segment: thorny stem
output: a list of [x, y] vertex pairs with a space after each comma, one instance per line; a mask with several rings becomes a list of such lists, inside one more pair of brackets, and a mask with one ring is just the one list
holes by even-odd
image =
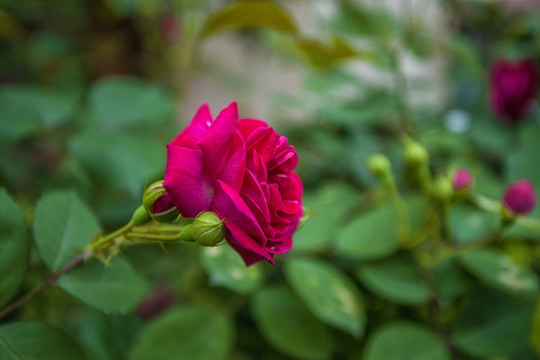
[[26, 303], [44, 290], [51, 286], [56, 285], [61, 276], [62, 276], [82, 263], [89, 257], [92, 255], [91, 251], [87, 250], [76, 257], [72, 260], [65, 266], [57, 272], [51, 275], [46, 281], [17, 300], [0, 312], [0, 320], [15, 310]]
[[[54, 273], [44, 282], [11, 304], [0, 312], [0, 320], [29, 301], [37, 295], [49, 287], [57, 284], [58, 280], [65, 274], [81, 264], [88, 258], [92, 256], [96, 251], [105, 249], [110, 246], [113, 241], [119, 236], [125, 234], [126, 237], [131, 234], [135, 235], [137, 237], [143, 237], [149, 239], [153, 239], [152, 234], [128, 233], [131, 228], [133, 228], [135, 224], [133, 220], [122, 227], [90, 244], [87, 249], [72, 260], [65, 266], [55, 273]], [[160, 240], [172, 240], [159, 235], [155, 235], [157, 241], [158, 236]]]

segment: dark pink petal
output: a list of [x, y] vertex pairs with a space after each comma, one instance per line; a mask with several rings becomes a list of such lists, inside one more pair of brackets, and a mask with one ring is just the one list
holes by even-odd
[[253, 201], [263, 214], [265, 214], [265, 218], [269, 218], [268, 209], [268, 202], [264, 192], [260, 184], [255, 177], [252, 172], [248, 170], [245, 174], [241, 193], [244, 196], [249, 198], [253, 200]]
[[239, 120], [239, 129], [244, 138], [247, 139], [250, 134], [258, 128], [268, 128], [268, 124], [264, 121], [255, 119], [253, 119], [244, 118]]
[[288, 144], [288, 140], [284, 135], [279, 138], [278, 144], [271, 160], [268, 165], [268, 170], [271, 171], [277, 169], [282, 172], [287, 173], [293, 170], [297, 166], [298, 160], [298, 156], [294, 149], [294, 147]]
[[167, 147], [167, 162], [163, 185], [166, 189], [172, 200], [182, 216], [187, 217], [195, 217], [199, 212], [210, 210], [210, 204], [215, 192], [211, 185], [203, 176], [203, 163], [201, 151], [173, 145], [169, 144]]
[[271, 254], [269, 254], [267, 250], [245, 232], [242, 227], [232, 222], [226, 222], [226, 227], [231, 235], [226, 237], [228, 243], [240, 254], [247, 266], [248, 266], [262, 260], [266, 260], [273, 264], [275, 263]]
[[282, 238], [275, 240], [269, 240], [267, 247], [268, 252], [274, 254], [281, 254], [286, 252], [292, 248], [293, 241], [292, 234], [296, 229], [298, 225], [293, 225], [288, 227], [286, 233], [282, 235]]
[[238, 132], [236, 132], [231, 143], [228, 154], [225, 158], [225, 162], [223, 163], [221, 171], [217, 173], [216, 178], [223, 181], [239, 191], [242, 185], [245, 170], [246, 158], [246, 152], [244, 140]]
[[279, 185], [279, 191], [283, 199], [292, 200], [300, 200], [302, 196], [303, 189], [302, 182], [299, 176], [295, 172], [291, 172], [287, 174], [282, 174], [272, 175], [269, 179], [271, 183]]
[[167, 212], [174, 208], [175, 208], [175, 206], [170, 196], [166, 191], [162, 196], [155, 201], [150, 208], [150, 211], [154, 214], [159, 214]]
[[216, 174], [221, 170], [236, 132], [238, 124], [237, 105], [234, 101], [220, 113], [206, 133], [198, 142], [203, 154], [205, 169], [211, 178], [217, 178]]
[[279, 139], [279, 135], [271, 128], [258, 128], [247, 137], [246, 144], [247, 149], [255, 149], [264, 162], [269, 162], [273, 157], [275, 151], [278, 144]]
[[171, 144], [179, 146], [183, 146], [191, 148], [196, 148], [196, 142], [204, 136], [212, 124], [212, 117], [209, 109], [207, 104], [203, 104], [198, 110], [193, 119], [187, 127], [178, 135], [172, 140]]
[[260, 242], [260, 245], [264, 246], [265, 244], [266, 238], [255, 217], [247, 205], [236, 190], [222, 181], [218, 180], [217, 184], [216, 193], [212, 206], [213, 208], [225, 221], [234, 223], [239, 226], [251, 237]]

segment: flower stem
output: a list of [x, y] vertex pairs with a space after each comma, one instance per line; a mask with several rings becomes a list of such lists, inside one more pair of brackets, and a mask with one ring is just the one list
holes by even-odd
[[72, 260], [65, 266], [57, 272], [53, 274], [44, 282], [11, 304], [5, 308], [0, 312], [0, 320], [18, 308], [26, 303], [47, 288], [51, 286], [56, 285], [61, 276], [65, 274], [85, 261], [89, 257], [92, 255], [91, 251], [87, 250], [76, 257]]
[[180, 240], [179, 235], [179, 234], [172, 235], [154, 234], [138, 232], [129, 232], [124, 235], [128, 238], [140, 238], [149, 240], [166, 241], [175, 241]]

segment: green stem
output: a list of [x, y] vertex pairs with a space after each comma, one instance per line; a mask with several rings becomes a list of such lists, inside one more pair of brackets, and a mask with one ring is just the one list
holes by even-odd
[[90, 251], [95, 252], [96, 250], [100, 250], [109, 246], [111, 242], [113, 242], [115, 238], [127, 232], [134, 226], [133, 222], [130, 221], [130, 222], [122, 227], [111, 233], [105, 236], [100, 238], [96, 241], [92, 243], [91, 243], [89, 247]]
[[175, 241], [180, 240], [179, 235], [180, 234], [170, 235], [162, 235], [145, 233], [137, 232], [128, 232], [124, 235], [128, 238], [137, 239], [157, 240], [158, 241]]

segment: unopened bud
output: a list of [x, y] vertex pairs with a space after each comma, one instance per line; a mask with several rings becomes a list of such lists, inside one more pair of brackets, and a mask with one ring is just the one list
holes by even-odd
[[423, 145], [416, 141], [410, 138], [405, 138], [405, 146], [404, 155], [406, 163], [410, 166], [417, 167], [428, 163], [429, 155], [426, 149]]
[[194, 239], [201, 245], [210, 247], [218, 244], [225, 238], [224, 222], [214, 212], [206, 211], [198, 214], [191, 225], [191, 232]]
[[381, 154], [373, 154], [368, 159], [368, 167], [371, 172], [376, 176], [380, 178], [384, 177], [391, 172], [391, 164], [389, 159], [385, 155]]
[[180, 240], [188, 242], [193, 242], [196, 240], [193, 238], [192, 229], [192, 224], [187, 224], [189, 225], [184, 226], [181, 231], [178, 238]]
[[143, 206], [155, 221], [163, 223], [168, 223], [173, 221], [178, 217], [179, 213], [173, 202], [163, 185], [163, 179], [150, 185], [145, 191], [143, 195]]
[[446, 177], [444, 176], [439, 176], [435, 181], [432, 189], [433, 189], [434, 194], [439, 200], [444, 201], [448, 200], [452, 197], [453, 191], [452, 184], [450, 180]]
[[514, 214], [519, 215], [525, 215], [531, 212], [534, 208], [536, 204], [536, 193], [530, 180], [521, 180], [513, 183], [508, 186], [503, 197], [503, 205]]
[[149, 215], [145, 208], [143, 206], [139, 206], [135, 211], [133, 214], [130, 222], [132, 226], [136, 226], [146, 224], [150, 219]]
[[467, 169], [463, 168], [459, 168], [454, 172], [452, 180], [452, 183], [454, 191], [456, 192], [469, 188], [471, 184], [473, 179], [471, 174]]

